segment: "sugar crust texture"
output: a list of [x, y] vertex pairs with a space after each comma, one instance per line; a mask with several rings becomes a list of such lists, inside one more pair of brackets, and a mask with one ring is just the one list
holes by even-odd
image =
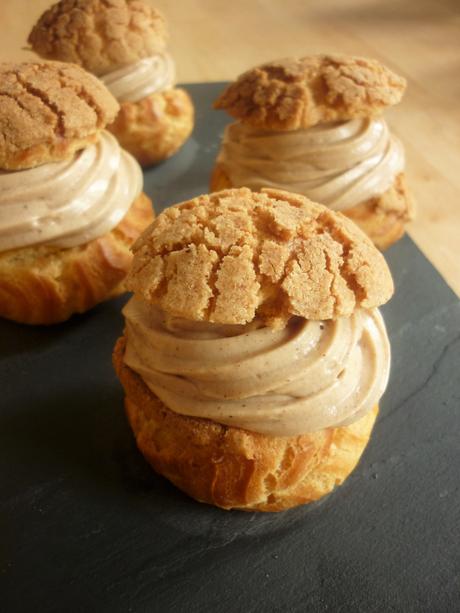
[[120, 67], [152, 55], [165, 47], [168, 33], [165, 20], [161, 13], [142, 0], [61, 0], [43, 13], [29, 35], [28, 41], [34, 51], [43, 58], [76, 63], [98, 76]]
[[72, 156], [75, 152], [96, 141], [101, 130], [115, 119], [119, 106], [116, 100], [99, 80], [78, 66], [59, 62], [36, 61], [21, 63], [0, 63], [0, 168], [10, 170], [29, 168], [45, 163], [61, 160]]
[[213, 107], [226, 111], [233, 117], [255, 127], [270, 130], [295, 130], [310, 127], [318, 123], [352, 119], [379, 115], [386, 108], [400, 102], [406, 86], [406, 81], [376, 60], [345, 55], [314, 55], [301, 58], [289, 58], [267, 63], [249, 70], [238, 77], [236, 81], [230, 84], [216, 101]]
[[393, 293], [392, 277], [383, 257], [370, 240], [357, 226], [344, 216], [298, 195], [270, 189], [254, 192], [245, 187], [204, 195], [169, 208], [159, 215], [135, 243], [133, 265], [127, 279], [127, 287], [144, 300], [157, 305], [170, 314], [191, 320], [235, 324], [246, 324], [257, 316], [273, 327], [283, 326], [290, 316], [296, 315], [315, 320], [323, 320], [350, 315], [357, 307], [374, 308], [386, 302]]

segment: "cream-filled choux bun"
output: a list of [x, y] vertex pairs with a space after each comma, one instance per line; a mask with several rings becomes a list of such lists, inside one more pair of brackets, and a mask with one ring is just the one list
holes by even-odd
[[184, 89], [175, 87], [175, 68], [174, 61], [167, 49], [167, 28], [163, 16], [143, 0], [61, 0], [43, 14], [31, 31], [28, 41], [35, 52], [44, 58], [76, 63], [100, 78], [120, 103], [120, 112], [108, 128], [118, 139], [121, 145], [145, 166], [168, 158], [178, 151], [191, 134], [194, 121], [194, 108], [190, 97]]
[[316, 55], [267, 63], [248, 71], [227, 87], [215, 103], [215, 108], [225, 110], [238, 121], [227, 126], [211, 180], [211, 190], [245, 186], [255, 190], [268, 187], [300, 193], [352, 218], [380, 249], [385, 249], [402, 236], [407, 222], [413, 217], [413, 201], [406, 184], [404, 148], [399, 139], [390, 132], [382, 114], [384, 109], [400, 102], [406, 86], [406, 81], [375, 60], [337, 55]]
[[244, 187], [201, 196], [169, 208], [159, 215], [133, 246], [134, 260], [126, 285], [135, 293], [124, 309], [125, 329], [114, 350], [114, 366], [124, 388], [126, 412], [141, 452], [153, 468], [195, 499], [227, 509], [278, 511], [321, 498], [343, 482], [355, 467], [369, 439], [389, 376], [390, 346], [379, 307], [393, 295], [393, 280], [383, 257], [367, 237], [349, 219], [299, 195], [267, 189], [255, 193]]
[[74, 313], [82, 312], [123, 290], [122, 284], [132, 260], [130, 247], [153, 218], [151, 200], [142, 192], [143, 180], [141, 168], [133, 157], [121, 149], [117, 140], [103, 128], [113, 120], [118, 110], [117, 102], [100, 81], [74, 64], [39, 61], [27, 63], [1, 63], [0, 69], [0, 316], [22, 323], [49, 324], [65, 320]]

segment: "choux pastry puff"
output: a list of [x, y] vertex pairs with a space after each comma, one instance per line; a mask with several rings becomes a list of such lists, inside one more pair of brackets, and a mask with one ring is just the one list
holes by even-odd
[[153, 468], [195, 499], [227, 509], [279, 511], [321, 498], [344, 481], [356, 465], [369, 440], [389, 374], [390, 346], [379, 306], [391, 297], [394, 285], [383, 256], [351, 220], [299, 195], [268, 189], [256, 192], [241, 188], [204, 195], [172, 207], [160, 214], [134, 245], [134, 261], [126, 285], [135, 293], [124, 309], [125, 329], [114, 350], [114, 365], [124, 389], [126, 412], [139, 448]]
[[104, 127], [113, 120], [118, 110], [118, 103], [99, 80], [74, 64], [38, 61], [27, 63], [0, 63], [0, 316], [22, 323], [35, 324], [50, 324], [64, 321], [74, 313], [80, 313], [123, 291], [123, 282], [132, 260], [131, 245], [153, 218], [151, 201], [142, 191], [143, 179], [140, 167], [134, 158], [121, 149], [117, 141]]
[[413, 217], [414, 207], [404, 174], [405, 159], [403, 145], [390, 131], [381, 115], [384, 110], [400, 101], [406, 85], [405, 80], [375, 60], [341, 55], [314, 55], [298, 59], [292, 58], [265, 64], [249, 70], [228, 86], [215, 103], [215, 108], [225, 110], [237, 121], [227, 126], [211, 180], [211, 190], [246, 186], [252, 189], [268, 187], [300, 193], [335, 210], [339, 210], [361, 227], [379, 249], [386, 249], [404, 234], [406, 223]]
[[118, 139], [122, 147], [128, 151], [144, 166], [169, 158], [181, 147], [191, 134], [194, 121], [194, 106], [185, 89], [175, 87], [175, 63], [166, 47], [167, 31], [164, 17], [143, 0], [61, 0], [44, 13], [33, 28], [28, 39], [33, 50], [43, 58], [76, 63], [100, 78], [120, 103], [120, 111], [108, 128]]

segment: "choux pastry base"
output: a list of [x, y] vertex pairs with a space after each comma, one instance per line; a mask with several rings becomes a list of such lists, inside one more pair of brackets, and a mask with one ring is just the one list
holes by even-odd
[[123, 102], [119, 113], [114, 122], [107, 127], [118, 139], [122, 147], [131, 153], [142, 166], [147, 166], [169, 158], [183, 145], [192, 132], [194, 123], [194, 109], [193, 104], [187, 92], [179, 87], [162, 92], [153, 94], [137, 102]]
[[110, 232], [86, 244], [65, 249], [46, 245], [32, 246], [0, 253], [0, 316], [22, 323], [31, 324], [51, 324], [61, 322], [67, 319], [74, 313], [84, 312], [106, 299], [123, 292], [124, 288], [121, 284], [125, 277], [132, 261], [130, 247], [133, 242], [152, 220], [154, 216], [150, 199], [143, 192], [135, 201], [122, 221]]
[[352, 425], [330, 429], [295, 437], [272, 437], [204, 420], [180, 415], [168, 409], [149, 389], [138, 375], [123, 363], [125, 338], [118, 339], [113, 355], [114, 365], [126, 395], [125, 406], [128, 419], [134, 432], [139, 449], [153, 468], [193, 498], [226, 509], [237, 509], [249, 511], [280, 511], [317, 500], [329, 493], [346, 479], [356, 466], [368, 442], [378, 411], [378, 406]]

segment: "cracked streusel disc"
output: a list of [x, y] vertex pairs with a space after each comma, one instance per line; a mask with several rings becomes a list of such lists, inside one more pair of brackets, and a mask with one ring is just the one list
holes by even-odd
[[399, 103], [406, 86], [406, 81], [376, 60], [342, 55], [315, 55], [297, 59], [291, 58], [267, 63], [249, 70], [228, 86], [215, 103], [215, 108], [225, 110], [233, 117], [256, 127], [269, 130], [293, 130], [310, 127], [320, 122], [326, 122], [378, 115], [387, 107]]
[[44, 58], [76, 63], [98, 76], [116, 68], [150, 56], [165, 47], [167, 35], [166, 24], [162, 14], [144, 2], [136, 0], [112, 0], [108, 2], [101, 0], [61, 0], [44, 12], [30, 33], [28, 40], [35, 52]]
[[204, 195], [165, 210], [135, 243], [133, 266], [127, 280], [127, 287], [149, 302], [157, 305], [170, 314], [191, 320], [233, 324], [245, 324], [257, 316], [274, 326], [282, 325], [292, 314], [319, 321], [349, 315], [358, 307], [369, 308], [377, 307], [389, 299], [393, 291], [391, 275], [383, 257], [364, 234], [344, 216], [298, 195], [267, 189], [259, 193], [242, 188]]
[[114, 119], [118, 111], [118, 103], [100, 81], [76, 65], [53, 62], [38, 61], [25, 63], [0, 63], [0, 168], [11, 170], [28, 168], [70, 157], [76, 151], [97, 140], [99, 131]]

